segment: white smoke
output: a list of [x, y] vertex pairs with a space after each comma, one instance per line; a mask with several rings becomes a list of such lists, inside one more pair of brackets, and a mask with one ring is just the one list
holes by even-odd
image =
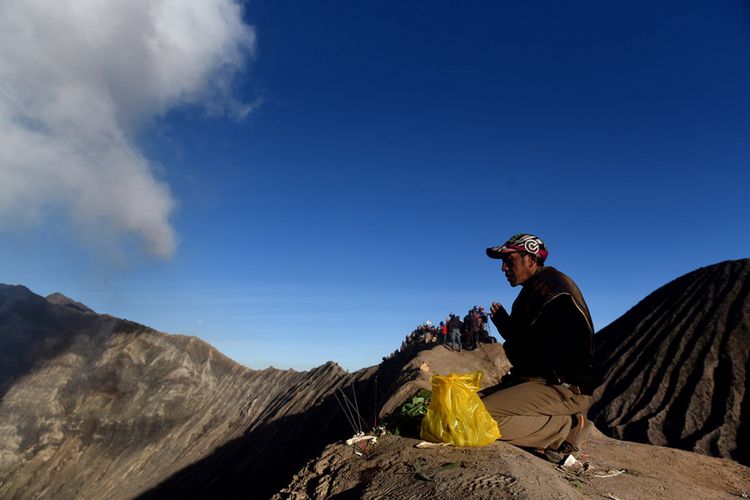
[[67, 214], [75, 224], [84, 227], [102, 226], [121, 234], [138, 234], [154, 254], [167, 257], [175, 252], [177, 238], [169, 220], [176, 204], [168, 186], [154, 176], [152, 166], [133, 142], [139, 127], [177, 106], [199, 104], [214, 112], [218, 110], [241, 117], [251, 109], [231, 98], [231, 81], [254, 50], [255, 36], [251, 27], [243, 23], [241, 7], [233, 0], [1, 0], [0, 5], [0, 225], [40, 223], [50, 212]]

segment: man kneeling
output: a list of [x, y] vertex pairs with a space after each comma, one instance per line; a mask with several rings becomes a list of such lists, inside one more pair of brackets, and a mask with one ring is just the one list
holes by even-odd
[[503, 440], [515, 445], [536, 450], [542, 457], [558, 463], [569, 454], [577, 457], [591, 427], [585, 416], [592, 402], [591, 395], [601, 380], [593, 362], [593, 325], [587, 306], [579, 289], [572, 279], [554, 268], [543, 265], [549, 253], [542, 240], [531, 234], [516, 234], [503, 244], [486, 250], [488, 257], [502, 260], [502, 270], [511, 286], [522, 286], [509, 314], [500, 303], [492, 303], [491, 319], [504, 339], [504, 349], [513, 369], [497, 385], [482, 391], [484, 405], [498, 423]]

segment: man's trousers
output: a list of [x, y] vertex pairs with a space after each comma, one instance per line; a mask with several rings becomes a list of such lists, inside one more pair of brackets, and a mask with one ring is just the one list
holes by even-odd
[[[544, 449], [557, 449], [566, 438], [572, 426], [571, 415], [578, 413], [586, 414], [592, 402], [592, 396], [576, 394], [565, 385], [548, 385], [542, 381], [533, 380], [500, 389], [486, 395], [482, 399], [488, 411], [498, 423], [501, 439], [517, 446]], [[484, 391], [493, 391], [494, 387]]]

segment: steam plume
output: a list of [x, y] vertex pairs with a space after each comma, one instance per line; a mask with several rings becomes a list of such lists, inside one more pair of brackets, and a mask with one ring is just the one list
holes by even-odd
[[254, 49], [255, 37], [251, 27], [243, 23], [241, 8], [234, 0], [70, 0], [58, 3], [41, 0], [7, 0], [0, 5], [0, 225], [39, 223], [51, 211], [62, 212], [82, 227], [105, 226], [120, 234], [137, 234], [152, 252], [165, 258], [175, 253], [176, 239], [170, 218], [176, 204], [168, 186], [155, 177], [152, 166], [133, 142], [139, 127], [180, 105], [200, 105], [241, 117], [250, 110], [230, 96], [231, 81]]

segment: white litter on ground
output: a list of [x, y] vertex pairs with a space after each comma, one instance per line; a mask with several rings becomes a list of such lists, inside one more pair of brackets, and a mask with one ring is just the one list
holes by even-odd
[[440, 447], [451, 446], [451, 444], [449, 443], [437, 443], [425, 441], [422, 441], [414, 446], [417, 448], [436, 448]]
[[609, 470], [605, 473], [603, 474], [594, 474], [594, 477], [600, 478], [604, 478], [615, 477], [620, 475], [626, 472], [626, 470], [622, 469], [624, 470]]
[[377, 438], [376, 436], [368, 435], [357, 435], [353, 437], [346, 440], [346, 444], [348, 445], [352, 445], [365, 440], [370, 440], [373, 444], [377, 443]]

